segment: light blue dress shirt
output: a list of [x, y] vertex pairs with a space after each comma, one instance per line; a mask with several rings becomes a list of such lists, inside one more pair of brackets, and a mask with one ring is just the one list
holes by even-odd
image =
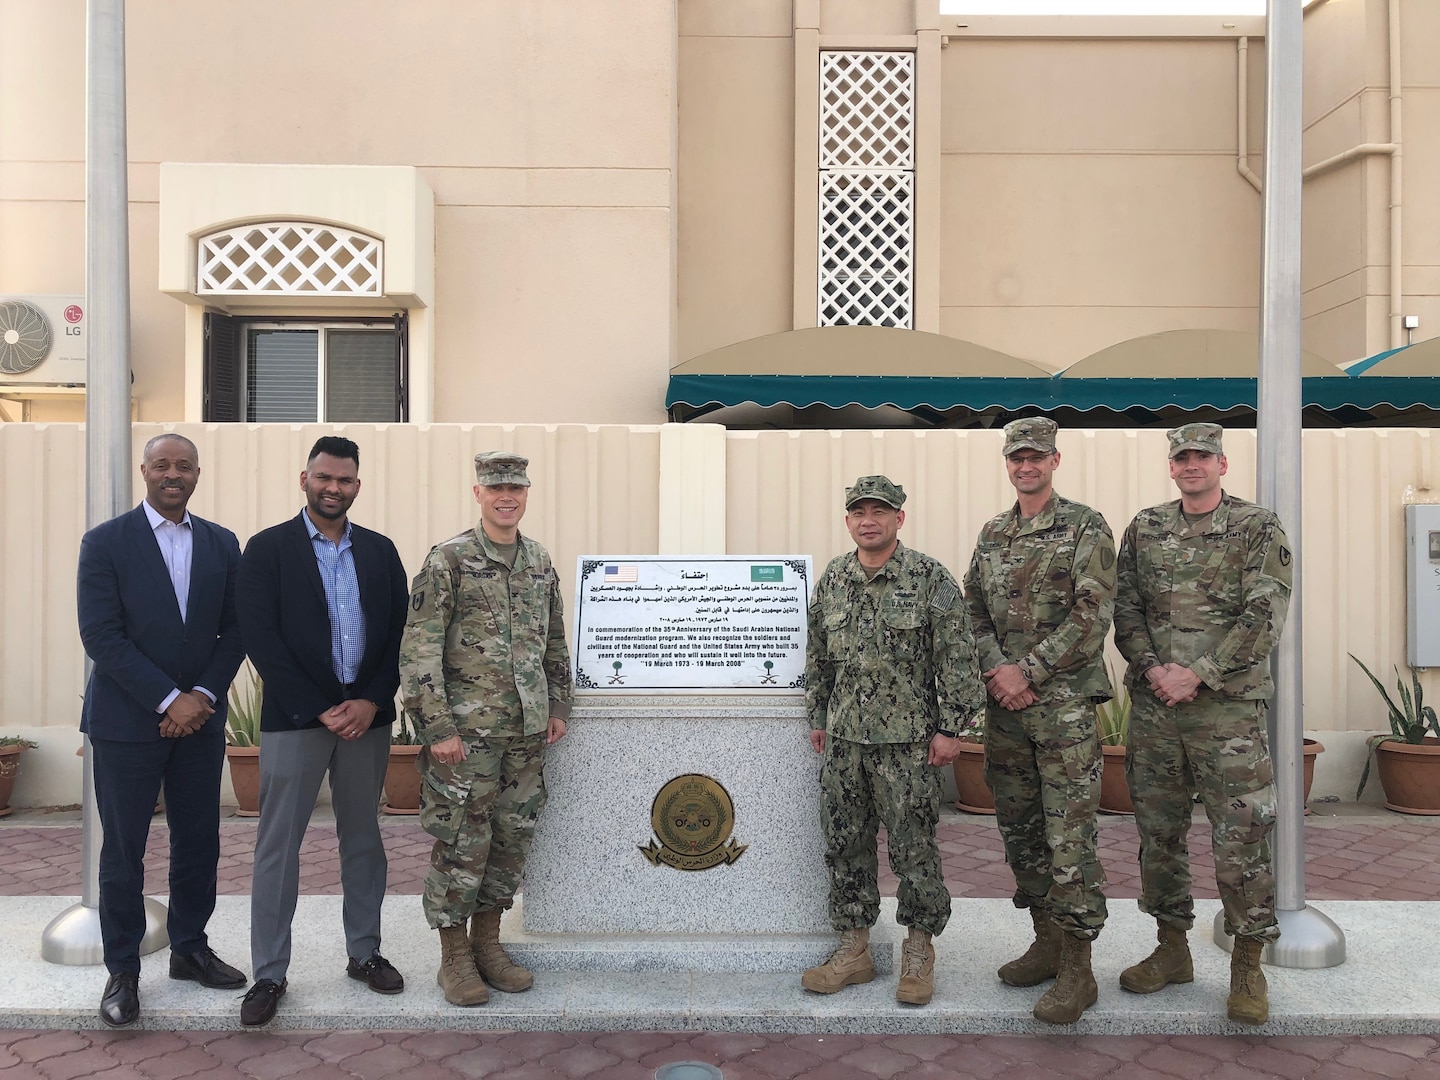
[[302, 510], [302, 516], [311, 540], [325, 594], [330, 621], [332, 662], [335, 675], [342, 686], [356, 682], [365, 647], [365, 624], [351, 542], [352, 525], [347, 521], [345, 533], [338, 545], [318, 530], [306, 511]]

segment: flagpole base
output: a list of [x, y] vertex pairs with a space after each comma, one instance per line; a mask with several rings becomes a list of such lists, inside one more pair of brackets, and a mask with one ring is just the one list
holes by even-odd
[[[41, 957], [49, 963], [74, 966], [91, 966], [103, 963], [104, 957], [98, 909], [78, 902], [51, 919], [42, 934]], [[140, 955], [148, 955], [169, 945], [167, 926], [168, 908], [153, 898], [145, 897], [146, 929], [139, 948]]]
[[[1266, 946], [1260, 957], [1261, 963], [1283, 968], [1308, 969], [1330, 968], [1342, 964], [1347, 956], [1344, 933], [1336, 923], [1320, 911], [1308, 905], [1301, 909], [1275, 912], [1282, 933], [1279, 940]], [[1227, 953], [1233, 951], [1233, 940], [1225, 931], [1224, 910], [1216, 913], [1213, 928], [1213, 941]]]

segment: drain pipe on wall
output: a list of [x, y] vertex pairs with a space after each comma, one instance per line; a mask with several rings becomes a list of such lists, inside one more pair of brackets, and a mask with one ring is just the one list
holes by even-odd
[[1262, 185], [1260, 178], [1251, 169], [1248, 162], [1248, 36], [1240, 36], [1237, 41], [1237, 169], [1241, 176], [1251, 184], [1257, 192], [1261, 191]]
[[[1387, 9], [1388, 26], [1389, 124], [1390, 142], [1359, 144], [1302, 170], [1302, 178], [1306, 180], [1363, 157], [1385, 155], [1391, 158], [1390, 171], [1389, 347], [1393, 349], [1405, 344], [1403, 327], [1402, 216], [1402, 92], [1401, 87], [1400, 0], [1388, 0]], [[1248, 164], [1248, 37], [1237, 38], [1237, 172], [1258, 191], [1262, 189], [1261, 181]]]

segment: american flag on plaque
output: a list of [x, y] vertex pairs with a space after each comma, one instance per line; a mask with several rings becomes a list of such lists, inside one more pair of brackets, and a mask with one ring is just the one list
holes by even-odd
[[638, 583], [638, 564], [605, 564], [603, 580], [606, 583]]

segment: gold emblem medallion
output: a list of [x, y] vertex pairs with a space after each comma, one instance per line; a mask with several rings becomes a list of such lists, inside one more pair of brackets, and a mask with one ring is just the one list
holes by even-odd
[[734, 821], [734, 807], [728, 792], [717, 780], [702, 774], [686, 774], [672, 779], [660, 789], [652, 805], [651, 823], [656, 837], [638, 848], [652, 865], [664, 864], [678, 870], [697, 871], [735, 862], [748, 847], [730, 839]]

